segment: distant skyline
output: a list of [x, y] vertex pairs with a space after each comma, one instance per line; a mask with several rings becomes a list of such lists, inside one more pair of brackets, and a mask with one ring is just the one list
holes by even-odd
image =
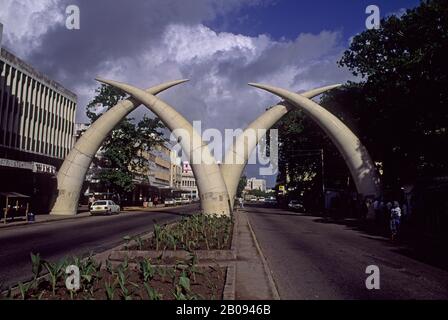
[[[365, 29], [366, 7], [372, 3], [380, 7], [382, 17], [393, 14], [402, 14], [406, 8], [413, 8], [420, 3], [414, 0], [350, 1], [318, 0], [308, 1], [264, 0], [194, 0], [135, 1], [113, 0], [44, 0], [38, 1], [0, 0], [0, 21], [4, 26], [2, 45], [78, 95], [77, 122], [86, 122], [85, 107], [99, 84], [93, 80], [97, 76], [127, 82], [144, 88], [171, 79], [190, 78], [189, 82], [160, 95], [190, 120], [202, 120], [204, 128], [230, 129], [243, 128], [277, 99], [271, 95], [247, 86], [248, 81], [267, 83], [299, 91], [354, 79], [348, 70], [338, 67], [336, 63], [352, 37]], [[81, 19], [80, 30], [68, 30], [65, 26], [66, 15], [65, 10], [68, 5], [77, 5], [80, 9]], [[248, 165], [246, 175], [258, 177], [258, 165]], [[130, 115], [138, 118], [148, 111], [144, 108], [140, 108]], [[264, 177], [271, 188], [275, 182], [275, 176]]]

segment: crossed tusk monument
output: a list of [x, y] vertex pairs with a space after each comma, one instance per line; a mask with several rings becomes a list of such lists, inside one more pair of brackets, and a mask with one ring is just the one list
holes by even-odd
[[[57, 175], [58, 196], [51, 212], [52, 215], [76, 215], [81, 189], [91, 162], [107, 136], [128, 114], [142, 104], [159, 117], [164, 124], [180, 138], [180, 143], [192, 166], [197, 183], [201, 205], [202, 214], [231, 215], [239, 181], [250, 155], [262, 137], [257, 135], [256, 140], [247, 142], [244, 135], [250, 130], [269, 129], [293, 108], [300, 108], [322, 128], [336, 146], [343, 157], [355, 182], [358, 193], [363, 197], [376, 197], [380, 195], [380, 181], [370, 155], [357, 136], [339, 119], [311, 99], [329, 90], [339, 87], [340, 85], [327, 86], [298, 94], [287, 90], [266, 85], [254, 84], [249, 85], [265, 90], [286, 100], [289, 104], [279, 104], [269, 109], [252, 122], [230, 147], [226, 152], [224, 163], [219, 166], [206, 145], [188, 120], [187, 120], [171, 106], [155, 96], [159, 93], [189, 80], [179, 80], [165, 83], [143, 90], [124, 83], [97, 78], [98, 81], [120, 89], [129, 94], [130, 98], [121, 101], [101, 116], [79, 139], [64, 161]], [[191, 159], [202, 159], [199, 163]]]

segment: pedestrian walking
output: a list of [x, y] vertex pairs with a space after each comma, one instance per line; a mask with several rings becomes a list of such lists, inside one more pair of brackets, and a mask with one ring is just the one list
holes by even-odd
[[240, 209], [244, 208], [244, 200], [241, 196], [239, 199], [240, 208], [242, 208]]
[[390, 211], [390, 220], [391, 240], [395, 240], [398, 234], [400, 225], [401, 215], [401, 211], [400, 206], [398, 201], [394, 201], [393, 205]]
[[89, 197], [88, 204], [88, 208], [90, 211], [91, 207], [96, 200], [94, 196], [95, 195], [93, 195]]

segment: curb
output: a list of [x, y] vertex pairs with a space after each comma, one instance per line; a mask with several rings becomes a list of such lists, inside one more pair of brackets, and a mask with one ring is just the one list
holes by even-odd
[[0, 225], [0, 230], [5, 229], [7, 229], [17, 227], [21, 227], [27, 225], [32, 225], [44, 223], [60, 221], [76, 219], [85, 218], [90, 216], [90, 214], [88, 215], [82, 215], [82, 213], [76, 215], [67, 217], [59, 218], [47, 219], [38, 221], [30, 222], [22, 222], [14, 224], [6, 224], [6, 225], [2, 223]]
[[[26, 222], [26, 221], [14, 224], [6, 224], [0, 223], [0, 230], [5, 229], [17, 227], [21, 227], [27, 225], [34, 225], [36, 224], [52, 222], [68, 220], [90, 217], [90, 212], [83, 212], [76, 215], [58, 218], [46, 219], [38, 221], [30, 222]], [[155, 207], [153, 208], [132, 209], [126, 210], [122, 210], [120, 214], [125, 213], [134, 213], [138, 212], [143, 213], [156, 211], [160, 210], [164, 211], [168, 209], [177, 208], [175, 207]], [[178, 206], [176, 207], [183, 207], [188, 205]]]
[[273, 299], [276, 300], [281, 300], [281, 298], [278, 292], [278, 290], [272, 275], [272, 272], [264, 255], [262, 251], [260, 246], [250, 222], [247, 212], [245, 212], [248, 225], [250, 231], [256, 247], [262, 261], [265, 272], [267, 275], [270, 288], [273, 295]]
[[226, 301], [231, 300], [235, 300], [236, 294], [236, 268], [235, 263], [231, 263], [227, 266], [226, 279], [225, 284], [223, 292], [223, 300]]

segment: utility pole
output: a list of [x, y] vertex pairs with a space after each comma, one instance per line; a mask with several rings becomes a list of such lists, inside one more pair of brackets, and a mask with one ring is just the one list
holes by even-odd
[[0, 21], [0, 53], [1, 55], [2, 41], [3, 29], [3, 25]]
[[321, 170], [322, 188], [322, 194], [323, 200], [322, 198], [323, 206], [323, 210], [325, 210], [325, 189], [324, 172], [324, 148], [320, 149], [321, 153]]

